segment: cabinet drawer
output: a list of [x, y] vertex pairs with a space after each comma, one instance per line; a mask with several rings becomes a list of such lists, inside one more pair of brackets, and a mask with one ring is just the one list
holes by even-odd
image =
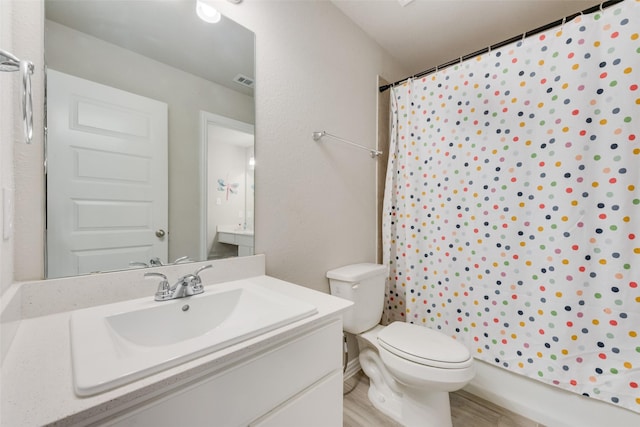
[[253, 246], [253, 242], [254, 240], [253, 236], [249, 235], [236, 235], [236, 243], [241, 246]]
[[232, 244], [236, 244], [235, 234], [231, 233], [219, 232], [217, 234], [218, 242], [223, 243]]
[[323, 379], [270, 413], [253, 423], [248, 427], [341, 427], [343, 423], [343, 399], [342, 395], [343, 385], [343, 376], [341, 370], [336, 370], [333, 374]]
[[342, 324], [340, 318], [304, 335], [262, 353], [249, 360], [207, 377], [192, 385], [146, 404], [141, 407], [104, 424], [111, 426], [167, 426], [188, 425], [193, 427], [200, 426], [246, 426], [250, 422], [267, 413], [329, 374], [341, 367]]

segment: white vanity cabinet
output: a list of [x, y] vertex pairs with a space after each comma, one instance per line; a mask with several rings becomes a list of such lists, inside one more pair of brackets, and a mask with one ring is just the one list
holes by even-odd
[[[198, 265], [160, 267], [161, 271], [171, 277], [179, 277], [198, 267], [213, 263], [204, 295], [225, 294], [221, 290], [238, 286], [268, 295], [272, 301], [289, 305], [295, 302], [315, 307], [314, 313], [202, 355], [182, 362], [95, 394], [81, 396], [74, 393], [75, 382], [71, 322], [81, 308], [106, 316], [114, 307], [127, 313], [141, 313], [147, 302], [151, 305], [157, 304], [148, 295], [139, 302], [134, 294], [129, 299], [100, 304], [86, 304], [80, 308], [69, 305], [65, 309], [22, 319], [1, 367], [2, 387], [11, 393], [2, 393], [0, 427], [55, 425], [59, 426], [218, 427], [252, 426], [259, 427], [342, 427], [342, 314], [352, 306], [352, 302], [265, 275], [264, 255], [204, 262]], [[140, 280], [140, 272], [121, 272], [82, 278], [65, 285], [63, 302], [82, 303], [78, 298], [87, 288], [102, 302], [107, 287], [118, 286], [122, 294]], [[236, 320], [267, 327], [269, 311], [258, 310], [251, 298], [241, 300], [235, 310]], [[20, 296], [38, 307], [50, 307], [52, 294], [59, 288], [43, 285]], [[118, 338], [114, 342], [121, 353], [136, 351], [155, 357], [170, 346], [148, 346], [127, 342]], [[192, 352], [209, 342], [206, 332], [194, 338], [186, 338], [175, 347]], [[95, 370], [106, 371], [107, 363], [95, 363]], [[96, 335], [86, 339], [91, 343], [103, 342]], [[235, 332], [242, 328], [233, 322]], [[183, 326], [192, 326], [190, 318]]]
[[306, 427], [321, 427], [342, 426], [342, 322], [338, 316], [277, 344], [258, 350], [243, 360], [231, 363], [226, 367], [204, 375], [189, 384], [173, 390], [168, 390], [164, 395], [99, 424], [106, 426], [185, 426], [194, 427], [205, 426]]
[[240, 230], [230, 226], [217, 226], [217, 238], [219, 242], [238, 246], [238, 256], [243, 257], [253, 255], [254, 236], [253, 231]]

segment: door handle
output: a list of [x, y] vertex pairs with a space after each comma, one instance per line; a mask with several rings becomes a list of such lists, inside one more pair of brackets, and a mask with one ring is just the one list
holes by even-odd
[[166, 232], [162, 229], [160, 229], [156, 231], [155, 234], [158, 238], [163, 238], [166, 234]]

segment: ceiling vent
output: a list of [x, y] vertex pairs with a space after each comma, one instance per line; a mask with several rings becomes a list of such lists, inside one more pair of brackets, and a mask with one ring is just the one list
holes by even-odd
[[255, 80], [254, 79], [249, 77], [242, 74], [239, 74], [234, 77], [233, 81], [237, 83], [247, 87], [254, 88], [255, 84]]

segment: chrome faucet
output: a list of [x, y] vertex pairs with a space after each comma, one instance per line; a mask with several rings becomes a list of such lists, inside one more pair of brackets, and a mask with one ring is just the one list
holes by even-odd
[[[156, 267], [163, 266], [167, 265], [163, 263], [159, 257], [155, 257], [150, 259], [149, 263], [142, 262], [138, 261], [133, 261], [129, 262], [129, 267]], [[176, 259], [173, 263], [168, 265], [184, 263], [189, 262], [194, 262], [189, 256], [184, 256]]]
[[203, 270], [214, 267], [210, 264], [198, 269], [193, 273], [180, 277], [177, 282], [172, 286], [170, 286], [165, 274], [153, 272], [151, 273], [145, 273], [143, 277], [160, 277], [162, 279], [155, 294], [155, 301], [164, 301], [186, 297], [199, 294], [205, 292], [199, 274]]
[[159, 257], [155, 257], [151, 259], [150, 258], [149, 264], [151, 267], [162, 266], [164, 265], [160, 259]]

